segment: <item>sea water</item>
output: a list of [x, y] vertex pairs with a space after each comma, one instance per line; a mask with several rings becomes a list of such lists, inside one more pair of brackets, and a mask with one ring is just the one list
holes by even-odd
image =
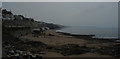
[[118, 38], [118, 28], [108, 28], [96, 27], [92, 27], [86, 26], [88, 27], [80, 26], [70, 26], [72, 27], [67, 27], [60, 30], [57, 30], [58, 32], [62, 32], [74, 34], [81, 35], [96, 35], [93, 37], [98, 38]]

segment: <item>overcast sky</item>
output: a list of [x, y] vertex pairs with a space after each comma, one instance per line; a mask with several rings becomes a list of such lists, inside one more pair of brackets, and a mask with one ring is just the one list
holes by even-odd
[[102, 3], [94, 2], [85, 2], [87, 3], [79, 2], [75, 3], [75, 2], [68, 3], [58, 2], [60, 3], [54, 2], [55, 3], [45, 2], [47, 3], [43, 2], [35, 3], [36, 2], [32, 3], [33, 2], [29, 3], [22, 3], [24, 2], [14, 3], [16, 2], [10, 3], [11, 2], [7, 3], [8, 2], [4, 3], [3, 4], [3, 8], [7, 8], [9, 10], [13, 11], [14, 14], [22, 14], [27, 17], [31, 17], [35, 19], [36, 20], [48, 22], [52, 22], [53, 23], [65, 25], [70, 26], [89, 26], [106, 27], [117, 27], [118, 25], [118, 7], [117, 2], [100, 2]]

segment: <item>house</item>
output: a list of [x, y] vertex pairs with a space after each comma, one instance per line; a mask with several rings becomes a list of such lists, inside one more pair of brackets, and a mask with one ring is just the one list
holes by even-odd
[[24, 16], [20, 15], [14, 15], [14, 17], [15, 19], [13, 20], [24, 20]]
[[14, 20], [14, 16], [11, 11], [6, 11], [8, 10], [4, 9], [2, 11], [2, 17], [9, 20]]
[[34, 21], [34, 19], [30, 18], [24, 18], [25, 20]]

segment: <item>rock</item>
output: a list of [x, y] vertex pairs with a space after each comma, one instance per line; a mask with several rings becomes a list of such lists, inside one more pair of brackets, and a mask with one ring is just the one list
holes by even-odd
[[56, 35], [50, 34], [47, 36], [54, 36]]
[[69, 55], [80, 54], [88, 52], [90, 52], [84, 48], [79, 46], [80, 45], [74, 44], [66, 44], [68, 45], [63, 45], [55, 49], [59, 51], [60, 51], [61, 54], [65, 56]]
[[39, 52], [39, 54], [47, 54], [44, 52]]
[[10, 50], [9, 53], [12, 55], [15, 53], [14, 50]]
[[36, 55], [36, 59], [42, 59], [42, 56]]
[[53, 49], [53, 47], [46, 47], [46, 49]]

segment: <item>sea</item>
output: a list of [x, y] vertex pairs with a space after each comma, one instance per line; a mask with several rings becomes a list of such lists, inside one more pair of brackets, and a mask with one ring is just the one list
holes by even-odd
[[90, 26], [92, 27], [88, 26], [68, 26], [70, 27], [66, 27], [59, 30], [57, 30], [57, 32], [61, 32], [73, 34], [78, 35], [95, 35], [94, 38], [112, 38], [117, 39], [118, 37], [118, 28], [108, 28], [98, 27], [94, 27]]

